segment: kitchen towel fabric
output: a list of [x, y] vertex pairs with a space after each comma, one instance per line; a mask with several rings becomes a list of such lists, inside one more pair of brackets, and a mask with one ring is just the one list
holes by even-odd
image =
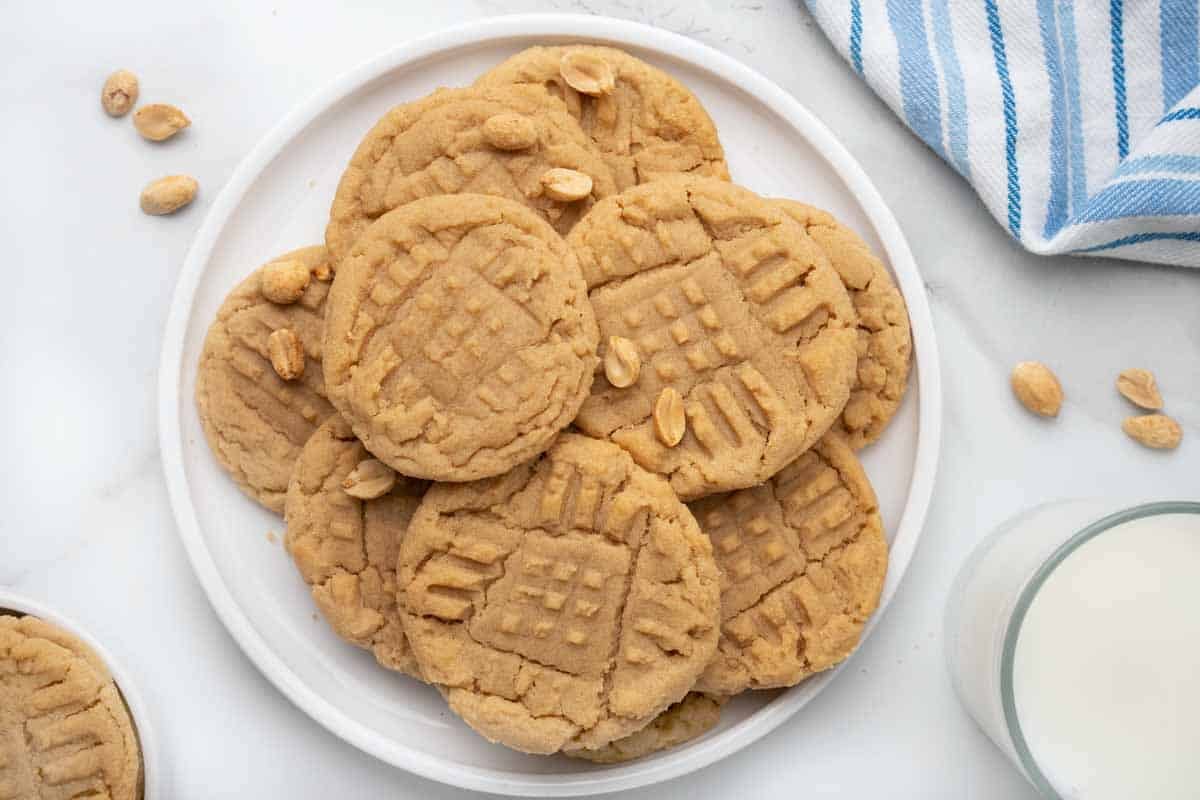
[[972, 184], [994, 216], [1026, 248], [1038, 254], [1087, 254], [1200, 267], [1200, 17], [1197, 0], [1013, 0], [806, 0], [814, 18], [849, 63], [917, 135]]

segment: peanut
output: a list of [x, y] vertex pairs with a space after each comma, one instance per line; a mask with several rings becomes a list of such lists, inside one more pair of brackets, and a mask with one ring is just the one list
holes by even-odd
[[632, 385], [637, 382], [640, 372], [641, 361], [636, 344], [632, 341], [623, 337], [611, 336], [608, 342], [608, 347], [604, 360], [604, 367], [606, 378], [611, 385], [617, 388], [624, 388]]
[[527, 117], [512, 112], [490, 116], [483, 125], [483, 135], [488, 144], [500, 150], [513, 151], [530, 148], [537, 142], [538, 136], [535, 123]]
[[1122, 424], [1122, 430], [1130, 437], [1144, 446], [1155, 449], [1174, 449], [1180, 444], [1182, 437], [1182, 430], [1180, 426], [1175, 420], [1161, 413], [1127, 417]]
[[189, 126], [191, 121], [183, 111], [174, 106], [166, 104], [152, 104], [140, 107], [134, 114], [134, 125], [138, 132], [146, 139], [153, 141], [162, 141], [172, 137], [181, 130]]
[[173, 213], [192, 202], [198, 189], [198, 182], [192, 177], [185, 175], [170, 175], [152, 182], [143, 189], [140, 198], [140, 206], [143, 212], [150, 215], [164, 215]]
[[592, 192], [593, 182], [591, 177], [578, 171], [562, 168], [552, 168], [544, 173], [540, 179], [545, 194], [552, 199], [565, 202], [572, 202], [588, 196]]
[[610, 95], [615, 85], [615, 78], [611, 67], [605, 60], [589, 52], [573, 50], [564, 54], [560, 62], [560, 74], [568, 86], [583, 94], [594, 96]]
[[113, 117], [121, 117], [128, 113], [136, 102], [139, 94], [139, 83], [137, 77], [132, 72], [122, 69], [111, 74], [104, 83], [101, 95], [101, 104], [106, 113]]
[[304, 374], [305, 367], [305, 354], [302, 342], [293, 330], [287, 328], [283, 328], [272, 332], [268, 338], [268, 354], [275, 372], [285, 381], [295, 380]]
[[310, 272], [304, 264], [294, 260], [284, 260], [273, 262], [265, 266], [261, 272], [260, 285], [262, 295], [271, 302], [284, 305], [293, 303], [299, 300], [308, 286], [311, 278]]
[[658, 398], [654, 407], [653, 418], [656, 435], [662, 443], [669, 447], [673, 447], [679, 444], [682, 440], [686, 430], [686, 420], [682, 398], [675, 389], [668, 387], [663, 389]]
[[361, 461], [347, 476], [342, 483], [343, 491], [347, 494], [358, 499], [369, 500], [383, 496], [394, 487], [397, 479], [396, 473], [385, 464], [372, 458]]
[[1153, 373], [1142, 369], [1127, 369], [1120, 373], [1117, 379], [1116, 385], [1120, 394], [1139, 407], [1150, 410], [1160, 410], [1163, 406], [1163, 401]]
[[1063, 401], [1063, 391], [1057, 378], [1047, 366], [1039, 362], [1020, 362], [1015, 367], [1011, 376], [1012, 389], [1022, 404], [1032, 412], [1045, 417], [1054, 417], [1058, 415]]

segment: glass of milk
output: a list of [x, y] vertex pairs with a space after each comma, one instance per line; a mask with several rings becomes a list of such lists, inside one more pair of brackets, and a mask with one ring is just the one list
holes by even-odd
[[946, 620], [947, 659], [958, 696], [978, 724], [1046, 798], [1105, 800], [1199, 798], [1200, 788], [1200, 502], [1160, 502], [1118, 510], [1105, 501], [1068, 501], [1037, 507], [1008, 521], [981, 543], [965, 563], [950, 594]]

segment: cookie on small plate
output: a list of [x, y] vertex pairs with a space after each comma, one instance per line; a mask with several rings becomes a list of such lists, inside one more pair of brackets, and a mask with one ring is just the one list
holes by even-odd
[[721, 709], [727, 698], [690, 691], [682, 700], [668, 708], [641, 730], [593, 750], [578, 750], [567, 752], [569, 756], [598, 763], [619, 763], [639, 758], [686, 743], [700, 737], [716, 726], [720, 718]]
[[90, 647], [59, 627], [32, 616], [0, 615], [0, 798], [45, 798], [104, 797], [114, 800], [132, 800], [141, 796], [143, 778], [139, 743], [129, 712], [105, 665]]
[[[218, 461], [247, 495], [275, 513], [282, 513], [291, 469], [305, 442], [333, 409], [327, 400], [321, 364], [325, 298], [329, 290], [329, 265], [325, 247], [315, 246], [287, 252], [255, 271], [226, 297], [207, 333], [197, 372], [196, 404], [208, 444]], [[275, 358], [284, 357], [286, 379], [272, 363], [273, 347]]]
[[[324, 239], [336, 264], [340, 262], [360, 234], [384, 213], [416, 199], [439, 194], [475, 193], [504, 197], [532, 208], [564, 234], [594, 201], [617, 190], [610, 170], [591, 141], [561, 103], [539, 86], [460, 89], [441, 89], [424, 98], [395, 107], [380, 119], [358, 146], [337, 187]], [[553, 176], [572, 178], [560, 186], [552, 180]]]
[[669, 74], [617, 48], [590, 45], [536, 46], [516, 54], [483, 75], [475, 84], [486, 86], [513, 85], [545, 86], [561, 98], [599, 148], [612, 169], [618, 188], [624, 189], [668, 175], [683, 173], [729, 180], [729, 174], [715, 125], [696, 96]]
[[873, 488], [850, 446], [839, 433], [833, 432], [762, 486], [699, 500], [690, 506], [711, 542], [722, 576], [721, 610], [722, 630], [717, 655], [696, 684], [696, 690], [731, 695], [744, 690], [792, 686], [812, 674], [828, 669], [843, 661], [857, 645], [866, 622], [877, 606], [887, 567], [887, 548]]
[[397, 583], [405, 597], [404, 626], [424, 676], [443, 690], [452, 709], [485, 738], [531, 754], [598, 748], [648, 725], [666, 707], [684, 697], [715, 652], [720, 581], [709, 544], [688, 511], [663, 480], [641, 469], [615, 444], [566, 433], [541, 458], [494, 479], [467, 484], [436, 484], [426, 493], [401, 546]]
[[589, 391], [597, 358], [597, 328], [575, 258], [562, 240], [538, 214], [513, 200], [469, 194], [426, 197], [389, 212], [363, 233], [340, 266], [329, 297], [323, 366], [330, 398], [372, 455], [405, 475], [441, 481], [466, 481], [500, 474], [544, 451], [572, 420]]
[[858, 356], [857, 377], [848, 402], [838, 422], [849, 443], [857, 450], [877, 440], [898, 409], [904, 396], [911, 364], [912, 348], [910, 325], [905, 302], [886, 266], [860, 237], [825, 211], [792, 200], [775, 200], [784, 211], [803, 226], [826, 254], [848, 290], [858, 316]]
[[375, 461], [353, 434], [345, 420], [335, 413], [309, 438], [295, 464], [287, 496], [285, 546], [312, 593], [314, 601], [335, 633], [346, 641], [372, 652], [382, 666], [420, 678], [398, 614], [395, 569], [400, 542], [425, 490], [426, 483], [400, 476]]
[[667, 477], [681, 498], [690, 499], [761, 483], [817, 441], [843, 412], [855, 373], [856, 315], [843, 284], [818, 246], [779, 207], [734, 184], [714, 179], [673, 178], [642, 185], [601, 201], [567, 237], [578, 256], [600, 330], [605, 367], [575, 424], [591, 436], [608, 438], [629, 451], [641, 466]]

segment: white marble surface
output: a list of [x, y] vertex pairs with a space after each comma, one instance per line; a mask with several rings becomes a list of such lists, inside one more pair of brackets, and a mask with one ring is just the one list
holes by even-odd
[[[0, 299], [0, 498], [0, 584], [44, 601], [79, 620], [132, 667], [154, 712], [173, 797], [323, 797], [352, 787], [363, 798], [463, 796], [384, 765], [335, 739], [284, 700], [242, 655], [208, 606], [176, 536], [158, 463], [154, 416], [157, 362], [167, 303], [190, 238], [239, 159], [288, 110], [331, 77], [400, 40], [482, 15], [562, 7], [637, 19], [693, 36], [744, 61], [794, 93], [834, 130], [863, 164], [899, 218], [927, 280], [940, 340], [947, 403], [942, 465], [927, 530], [913, 565], [886, 619], [849, 667], [804, 713], [744, 752], [697, 774], [639, 793], [637, 797], [896, 797], [994, 800], [1034, 796], [960, 710], [950, 689], [941, 653], [941, 617], [948, 586], [962, 557], [988, 529], [1018, 508], [1062, 496], [1093, 495], [1196, 499], [1200, 489], [1200, 273], [1109, 261], [1035, 258], [1014, 247], [965, 185], [898, 123], [838, 58], [796, 1], [659, 3], [617, 0], [554, 3], [513, 0], [314, 4], [220, 0], [204, 4], [119, 0], [93, 4], [27, 0], [8, 6], [0, 37], [0, 103], [6, 171], [0, 211], [8, 284]], [[1111, 387], [1115, 371], [1132, 364], [1154, 369], [1187, 439], [1172, 455], [1140, 450], [1118, 430], [1126, 409]], [[178, 102], [196, 121], [185, 137], [160, 148], [143, 144], [127, 122], [111, 122], [96, 106], [104, 75], [119, 66], [140, 74], [145, 99]], [[1030, 357], [1055, 366], [1069, 395], [1060, 420], [1035, 421], [1014, 404], [1005, 383], [1011, 363]], [[195, 206], [172, 219], [147, 219], [137, 210], [136, 195], [147, 180], [175, 170], [196, 174], [203, 188]]]

